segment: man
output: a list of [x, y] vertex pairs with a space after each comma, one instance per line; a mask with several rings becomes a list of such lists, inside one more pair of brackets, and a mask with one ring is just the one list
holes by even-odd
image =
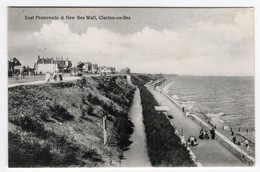
[[215, 138], [215, 129], [213, 127], [210, 132], [211, 134], [211, 139], [214, 140]]
[[50, 81], [50, 77], [51, 77], [49, 72], [46, 72], [45, 81], [45, 82], [49, 82]]

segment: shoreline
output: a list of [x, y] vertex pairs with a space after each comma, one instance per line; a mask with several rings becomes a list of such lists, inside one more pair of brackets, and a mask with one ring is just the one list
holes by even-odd
[[[167, 95], [170, 97], [175, 100], [176, 104], [177, 104], [181, 107], [184, 107], [186, 111], [189, 111], [189, 113], [193, 114], [199, 118], [203, 121], [209, 124], [210, 126], [215, 127], [216, 127], [218, 131], [232, 141], [233, 136], [231, 136], [231, 132], [232, 128], [233, 127], [225, 125], [225, 121], [220, 118], [223, 114], [224, 116], [226, 114], [222, 112], [221, 113], [203, 112], [197, 112], [192, 110], [194, 109], [190, 108], [189, 108], [185, 105], [179, 104], [176, 100], [174, 96], [169, 94], [168, 89], [173, 85], [174, 81], [174, 79], [170, 78], [172, 79], [167, 78], [159, 87], [160, 91], [165, 92], [163, 93]], [[237, 139], [237, 141], [243, 141], [248, 140], [250, 144], [250, 151], [247, 151], [245, 147], [239, 146], [249, 154], [254, 157], [255, 157], [255, 132], [253, 131], [249, 131], [248, 133], [241, 131], [234, 131], [234, 135], [235, 135]], [[224, 126], [228, 128], [224, 130]], [[253, 139], [252, 137], [253, 135]]]

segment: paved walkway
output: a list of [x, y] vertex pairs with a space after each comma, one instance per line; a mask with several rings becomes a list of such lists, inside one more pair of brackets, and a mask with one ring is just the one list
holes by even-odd
[[133, 101], [133, 105], [130, 111], [130, 118], [134, 125], [134, 131], [130, 139], [133, 143], [130, 146], [128, 151], [124, 152], [124, 155], [126, 159], [122, 161], [122, 167], [150, 167], [151, 165], [147, 154], [146, 143], [146, 137], [144, 129], [143, 118], [141, 102], [140, 97], [140, 92], [138, 88], [135, 92], [134, 100]]
[[[43, 84], [47, 83], [44, 79], [46, 78], [43, 78], [43, 80], [30, 82], [18, 83], [10, 84], [9, 83], [8, 88], [17, 86], [22, 85], [34, 85]], [[54, 81], [52, 78], [50, 82], [47, 82], [49, 83], [60, 82], [64, 82], [76, 80], [81, 78], [82, 77], [69, 76], [65, 76], [64, 78], [63, 76], [63, 81]], [[89, 75], [84, 75], [85, 77], [100, 76], [99, 74], [91, 74]]]
[[[203, 140], [197, 139], [199, 145], [191, 148], [197, 159], [202, 165], [207, 167], [228, 166], [247, 166], [228, 150], [219, 143], [218, 141], [214, 140]], [[160, 105], [167, 106], [169, 107], [169, 114], [173, 116], [174, 118], [175, 119], [171, 119], [178, 131], [181, 132], [183, 127], [183, 129], [186, 140], [189, 136], [196, 136], [198, 139], [199, 132], [201, 128], [198, 124], [197, 124], [191, 119], [185, 116], [180, 109], [167, 98], [162, 94], [158, 91], [154, 90], [150, 83], [147, 87], [149, 90], [154, 96]]]
[[8, 88], [17, 86], [22, 85], [36, 85], [48, 83], [61, 82], [71, 81], [79, 79], [81, 77], [66, 77], [62, 79], [64, 80], [62, 81], [56, 81], [52, 80], [49, 82], [47, 82], [44, 80], [31, 82], [21, 83], [10, 84], [9, 83]]

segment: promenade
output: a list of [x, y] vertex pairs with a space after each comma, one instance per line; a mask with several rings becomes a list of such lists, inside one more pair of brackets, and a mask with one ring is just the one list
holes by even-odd
[[[151, 165], [147, 154], [146, 143], [146, 138], [143, 120], [142, 108], [140, 94], [140, 90], [137, 88], [135, 92], [134, 101], [133, 99], [133, 104], [130, 111], [130, 118], [134, 125], [134, 131], [130, 139], [133, 143], [129, 146], [129, 150], [124, 153], [126, 155], [124, 155], [126, 159], [122, 161], [122, 167], [150, 167]], [[135, 87], [135, 86], [131, 81], [131, 76], [127, 74], [127, 81], [131, 86]]]
[[146, 141], [146, 137], [144, 129], [143, 119], [142, 108], [139, 89], [138, 88], [135, 92], [134, 101], [133, 99], [133, 104], [130, 111], [130, 118], [134, 125], [134, 131], [130, 138], [131, 142], [133, 143], [129, 146], [129, 150], [125, 152], [124, 153], [125, 158], [127, 158], [122, 161], [122, 167], [151, 167], [151, 163], [150, 162], [147, 154]]
[[[52, 79], [48, 82], [45, 81], [45, 75], [42, 75], [42, 77], [38, 77], [38, 76], [34, 78], [33, 76], [28, 77], [27, 75], [26, 79], [19, 79], [19, 80], [15, 82], [13, 81], [14, 79], [9, 82], [8, 84], [8, 88], [13, 87], [15, 87], [21, 85], [36, 85], [48, 83], [61, 82], [65, 82], [72, 81], [82, 78], [80, 77], [74, 76], [70, 76], [67, 74], [63, 76], [63, 81], [56, 81], [51, 78]], [[89, 75], [84, 75], [85, 77], [100, 76], [99, 74], [91, 74]]]
[[170, 119], [171, 121], [179, 132], [183, 131], [186, 141], [189, 136], [193, 136], [197, 137], [198, 142], [198, 146], [194, 147], [191, 147], [191, 149], [197, 158], [197, 160], [203, 165], [201, 166], [210, 167], [222, 167], [233, 166], [231, 167], [238, 166], [247, 166], [239, 159], [223, 146], [216, 140], [202, 140], [198, 139], [199, 132], [202, 128], [191, 119], [185, 116], [181, 110], [166, 97], [163, 94], [156, 90], [154, 90], [152, 85], [148, 83], [147, 87], [148, 89], [153, 95], [160, 105], [169, 107], [169, 111], [168, 113], [173, 116], [173, 119]]

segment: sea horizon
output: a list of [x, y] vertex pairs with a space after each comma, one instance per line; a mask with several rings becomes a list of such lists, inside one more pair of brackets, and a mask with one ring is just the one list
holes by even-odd
[[219, 117], [219, 119], [223, 121], [223, 125], [227, 125], [236, 128], [240, 127], [249, 129], [250, 131], [255, 130], [254, 119], [255, 121], [255, 104], [254, 85], [255, 81], [253, 76], [210, 76], [178, 75], [177, 77], [169, 78], [169, 83], [164, 86], [166, 93], [171, 97], [177, 101], [180, 105], [188, 107], [192, 111], [202, 113], [214, 114]]

